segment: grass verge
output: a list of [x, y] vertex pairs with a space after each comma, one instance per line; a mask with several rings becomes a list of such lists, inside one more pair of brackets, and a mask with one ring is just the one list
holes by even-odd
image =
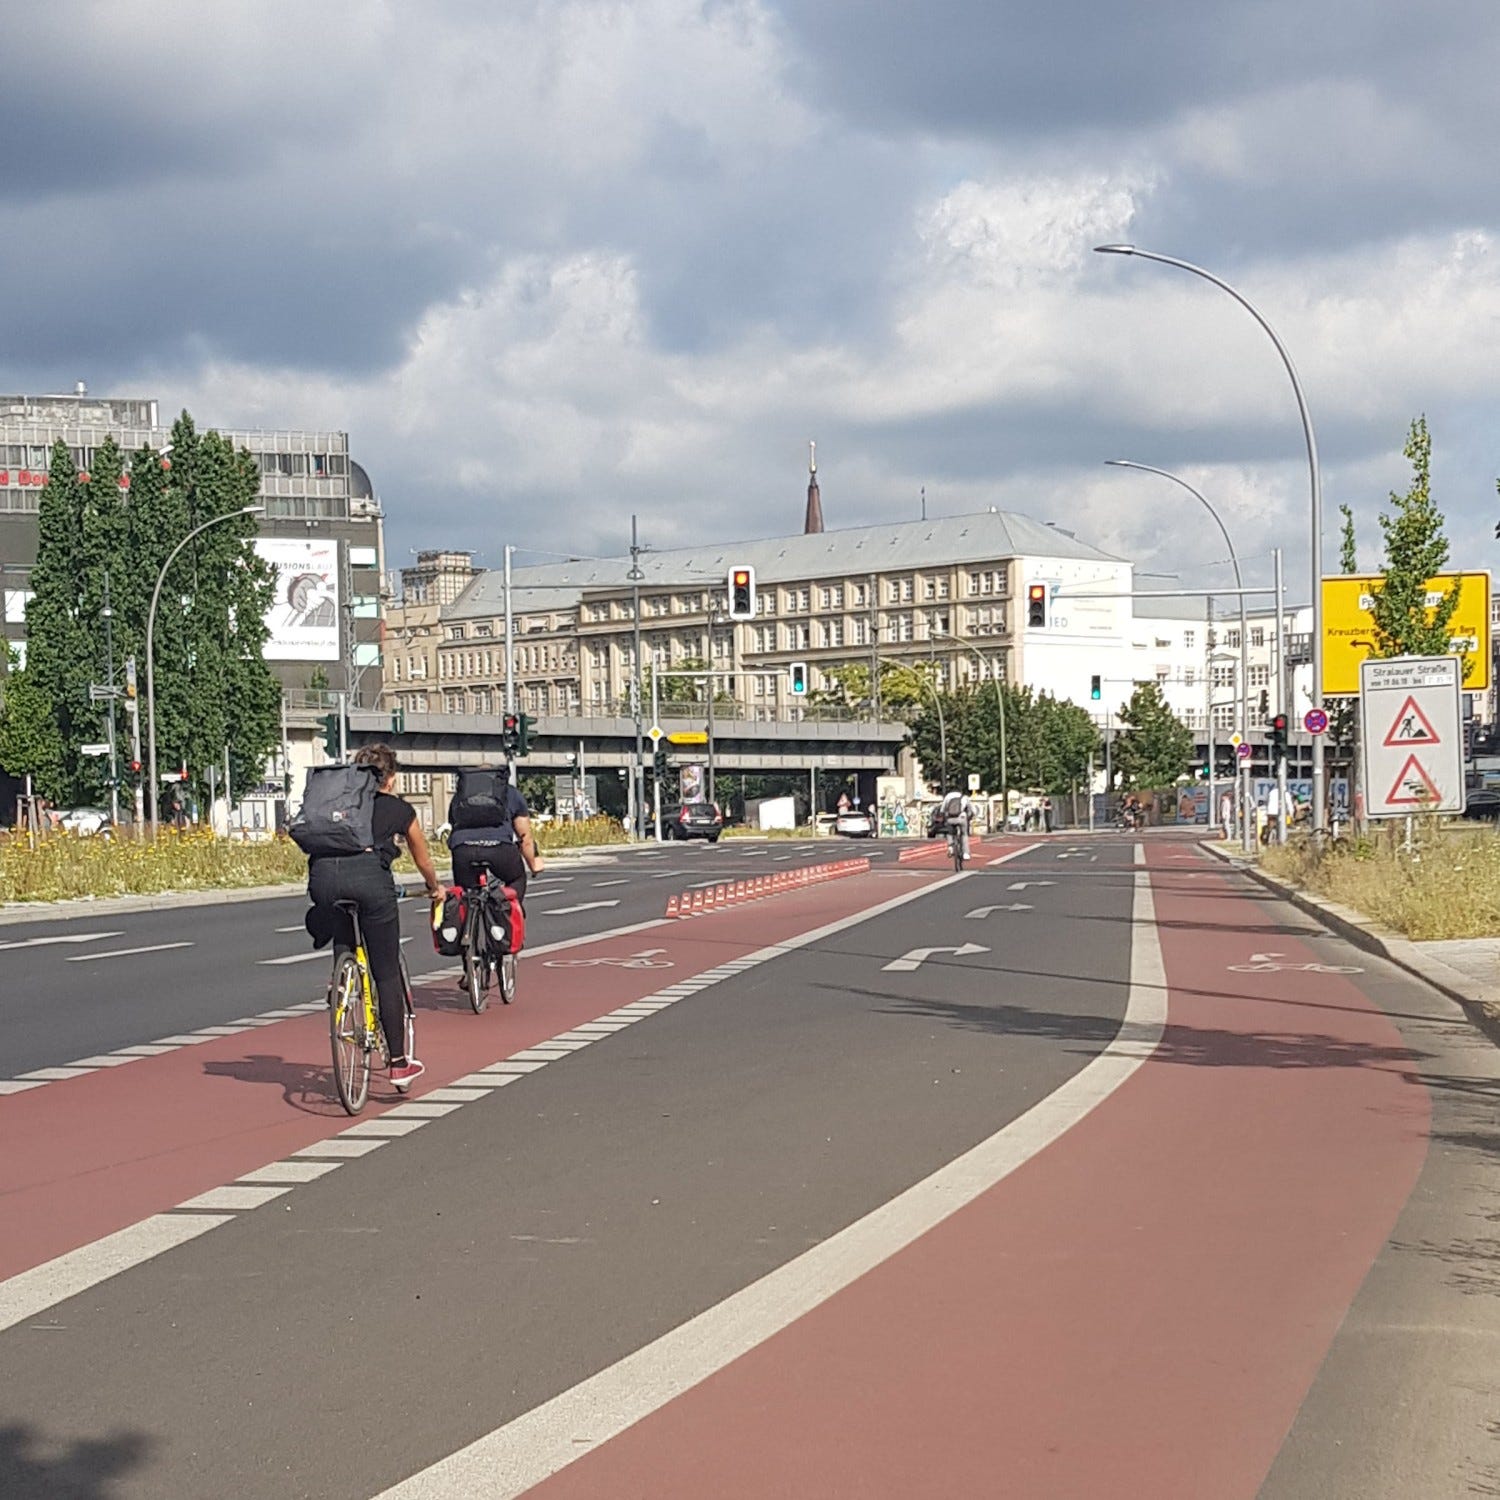
[[1352, 908], [1415, 941], [1500, 936], [1500, 836], [1480, 829], [1451, 832], [1433, 823], [1418, 829], [1410, 853], [1403, 848], [1403, 831], [1394, 827], [1317, 852], [1306, 840], [1262, 852], [1261, 864], [1268, 872], [1333, 901]]

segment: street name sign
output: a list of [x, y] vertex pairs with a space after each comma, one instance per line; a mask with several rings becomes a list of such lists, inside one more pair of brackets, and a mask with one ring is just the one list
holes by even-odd
[[1366, 815], [1372, 818], [1403, 816], [1419, 812], [1462, 813], [1465, 794], [1459, 663], [1457, 657], [1406, 657], [1363, 661], [1360, 665], [1360, 734], [1363, 756]]
[[[1327, 695], [1351, 696], [1360, 690], [1359, 665], [1374, 648], [1373, 600], [1384, 581], [1377, 575], [1331, 575], [1322, 580], [1323, 628], [1323, 692]], [[1427, 581], [1425, 604], [1429, 613], [1438, 607], [1450, 591], [1457, 588], [1458, 600], [1448, 627], [1451, 652], [1463, 658], [1463, 690], [1473, 692], [1488, 690], [1491, 676], [1490, 575], [1486, 572], [1440, 573]]]
[[704, 731], [683, 731], [669, 734], [667, 737], [670, 743], [677, 745], [698, 744], [707, 744], [709, 735]]
[[110, 754], [110, 745], [106, 743], [91, 743], [79, 746], [81, 755], [89, 757], [100, 757]]

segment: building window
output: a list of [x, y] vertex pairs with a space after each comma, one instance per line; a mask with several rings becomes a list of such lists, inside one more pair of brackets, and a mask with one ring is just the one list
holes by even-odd
[[1269, 684], [1269, 665], [1252, 665], [1249, 670], [1248, 680], [1250, 688], [1267, 688]]
[[1234, 688], [1236, 672], [1233, 665], [1219, 665], [1212, 668], [1212, 684], [1215, 689], [1230, 689]]
[[493, 637], [494, 632], [493, 624], [487, 623], [476, 623], [474, 630], [476, 638], [488, 638]]
[[950, 598], [950, 594], [951, 580], [945, 575], [937, 580], [937, 596], [939, 600], [946, 600]]
[[465, 639], [465, 628], [460, 625], [453, 625], [449, 627], [448, 639], [452, 641], [459, 641]]
[[1264, 648], [1266, 639], [1265, 630], [1263, 626], [1255, 626], [1250, 628], [1250, 644], [1252, 648]]
[[889, 623], [889, 638], [896, 642], [910, 642], [913, 638], [913, 616], [907, 612], [891, 616]]
[[1196, 679], [1196, 674], [1195, 669], [1191, 667], [1186, 667], [1183, 673], [1183, 682], [1185, 686], [1191, 687], [1195, 685]]
[[868, 592], [866, 584], [853, 584], [851, 588], [851, 599], [853, 607], [862, 608], [868, 607]]
[[1222, 731], [1233, 731], [1238, 706], [1232, 704], [1216, 705], [1213, 710], [1213, 722], [1216, 729]]
[[832, 588], [825, 586], [820, 589], [820, 604], [822, 609], [826, 611], [832, 608]]
[[1186, 649], [1193, 649], [1195, 645], [1195, 631], [1191, 630], [1184, 631], [1183, 644]]
[[1228, 629], [1225, 634], [1225, 647], [1232, 649], [1239, 649], [1241, 642], [1241, 637], [1239, 629]]
[[870, 630], [868, 620], [862, 617], [854, 621], [852, 627], [852, 644], [863, 646], [870, 644]]

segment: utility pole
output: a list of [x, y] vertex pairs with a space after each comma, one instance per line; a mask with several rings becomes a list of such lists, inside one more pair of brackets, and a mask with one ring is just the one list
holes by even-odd
[[[654, 840], [659, 846], [663, 841], [661, 822], [661, 779], [659, 770], [653, 766], [653, 826]], [[652, 695], [652, 726], [659, 728], [658, 672], [656, 660], [653, 655], [651, 687]]]
[[108, 692], [108, 710], [111, 822], [116, 829], [119, 821], [119, 770], [115, 705], [117, 690], [115, 685], [112, 640], [112, 610], [110, 602], [109, 574], [106, 569], [103, 576], [103, 590], [104, 598], [102, 614], [105, 626], [106, 644], [106, 684]]
[[[1276, 616], [1275, 631], [1277, 666], [1277, 712], [1286, 715], [1289, 733], [1292, 722], [1288, 699], [1284, 657], [1285, 643], [1285, 611], [1281, 548], [1273, 548], [1273, 560]], [[1284, 845], [1286, 841], [1287, 809], [1287, 769], [1284, 749], [1274, 770], [1278, 787], [1278, 803], [1280, 810], [1277, 828], [1277, 843]]]
[[134, 817], [137, 838], [144, 838], [145, 816], [145, 791], [141, 770], [141, 738], [136, 659], [132, 656], [125, 659], [125, 698], [127, 711], [131, 717], [132, 763], [135, 768], [136, 782], [134, 793]]
[[633, 840], [644, 836], [643, 821], [644, 788], [643, 777], [642, 667], [640, 583], [644, 576], [640, 566], [637, 518], [633, 513], [631, 521], [630, 567], [628, 577], [632, 584], [633, 648], [632, 699], [635, 739], [635, 751], [630, 780], [632, 803], [634, 809], [631, 830]]
[[[505, 624], [505, 713], [512, 716], [515, 712], [514, 673], [514, 620], [512, 602], [512, 558], [514, 549], [511, 544], [506, 544], [503, 553]], [[513, 760], [507, 756], [507, 774], [513, 782], [516, 774]]]

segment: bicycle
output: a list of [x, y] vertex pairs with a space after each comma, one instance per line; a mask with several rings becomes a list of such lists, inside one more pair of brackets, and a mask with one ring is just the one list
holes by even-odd
[[[360, 1113], [368, 1097], [372, 1055], [378, 1053], [381, 1066], [390, 1067], [390, 1053], [379, 1018], [377, 997], [360, 928], [358, 906], [354, 901], [342, 900], [333, 904], [349, 915], [353, 926], [354, 948], [337, 953], [328, 993], [331, 1048], [336, 1087], [342, 1106], [350, 1116]], [[403, 952], [399, 956], [405, 1010], [405, 1056], [412, 1056], [414, 1041], [414, 1015], [411, 980]]]
[[516, 996], [516, 958], [513, 952], [496, 953], [492, 936], [495, 897], [495, 888], [488, 884], [489, 867], [480, 866], [479, 885], [466, 891], [468, 912], [462, 942], [463, 984], [475, 1014], [480, 1014], [487, 1008], [489, 987], [492, 971], [497, 977], [502, 1004], [511, 1004]]
[[955, 872], [961, 872], [964, 867], [964, 831], [961, 822], [952, 822], [948, 830], [948, 838], [949, 852], [953, 862]]

